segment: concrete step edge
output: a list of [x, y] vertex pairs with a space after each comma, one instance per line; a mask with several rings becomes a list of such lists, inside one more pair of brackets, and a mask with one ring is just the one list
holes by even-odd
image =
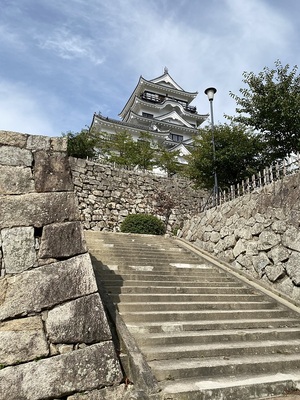
[[248, 400], [251, 398], [270, 398], [277, 395], [280, 395], [285, 392], [291, 392], [300, 386], [300, 374], [292, 371], [286, 373], [266, 374], [249, 374], [246, 376], [218, 378], [204, 379], [199, 378], [160, 382], [163, 399], [171, 398], [181, 400], [190, 400], [229, 399]]

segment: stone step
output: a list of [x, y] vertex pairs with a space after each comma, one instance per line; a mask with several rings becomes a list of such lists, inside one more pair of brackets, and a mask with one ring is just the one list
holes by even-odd
[[89, 245], [96, 274], [101, 280], [124, 321], [160, 383], [162, 400], [246, 400], [283, 394], [285, 390], [294, 389], [300, 379], [300, 321], [299, 314], [276, 300], [245, 279], [241, 280], [219, 268], [212, 260], [199, 256], [180, 246], [173, 240], [145, 235], [95, 234], [89, 235]]
[[154, 253], [153, 250], [144, 251], [143, 249], [135, 250], [137, 251], [123, 249], [119, 249], [116, 252], [113, 248], [109, 250], [94, 250], [90, 252], [94, 257], [106, 260], [109, 258], [120, 259], [140, 259], [161, 260], [174, 263], [178, 262], [196, 264], [203, 264], [199, 258], [183, 253], [167, 252], [163, 251], [159, 254], [158, 252]]
[[123, 249], [127, 252], [142, 252], [140, 251], [148, 252], [150, 255], [154, 248], [156, 254], [164, 254], [171, 253], [179, 255], [184, 254], [191, 258], [199, 258], [194, 254], [182, 247], [175, 245], [171, 242], [163, 241], [163, 243], [157, 243], [153, 242], [149, 244], [142, 242], [119, 242], [119, 243], [111, 241], [104, 242], [99, 241], [89, 242], [89, 250], [92, 254], [93, 252], [106, 251], [115, 251], [115, 253], [120, 253]]
[[275, 306], [276, 302], [266, 302], [264, 296], [253, 294], [217, 294], [197, 294], [199, 293], [190, 294], [180, 293], [182, 294], [156, 293], [153, 290], [153, 293], [149, 293], [123, 294], [117, 294], [114, 292], [108, 292], [115, 303], [120, 303], [124, 304], [133, 303], [135, 308], [137, 304], [143, 304], [146, 302], [157, 303], [162, 302], [167, 304], [175, 302], [182, 303], [184, 302], [186, 306], [193, 303], [205, 304], [206, 303], [210, 305], [216, 303], [216, 302], [224, 304], [235, 304], [243, 302], [263, 304], [269, 304]]
[[295, 391], [297, 384], [300, 385], [300, 374], [296, 370], [284, 373], [254, 374], [246, 374], [235, 377], [233, 376], [217, 377], [217, 379], [211, 378], [203, 379], [199, 377], [192, 379], [185, 379], [173, 381], [165, 381], [160, 384], [162, 390], [161, 394], [163, 400], [243, 400], [270, 398]]
[[227, 290], [231, 288], [241, 290], [249, 290], [243, 285], [239, 282], [230, 281], [206, 282], [187, 282], [183, 280], [179, 281], [171, 281], [167, 282], [162, 280], [163, 281], [155, 281], [154, 283], [147, 281], [140, 280], [138, 281], [133, 281], [127, 280], [125, 281], [121, 279], [103, 282], [107, 288], [113, 287], [117, 286], [121, 288], [148, 288], [152, 288], [157, 287], [158, 291], [159, 290], [167, 288], [172, 288], [176, 290], [183, 290], [196, 289], [200, 292], [203, 290], [214, 290], [223, 289]]
[[[181, 286], [177, 287], [171, 286], [125, 286], [127, 285], [121, 286], [116, 285], [108, 286], [105, 284], [106, 289], [109, 294], [123, 296], [131, 295], [133, 302], [135, 297], [141, 297], [142, 300], [145, 296], [150, 294], [156, 296], [166, 296], [171, 299], [169, 296], [176, 295], [184, 295], [191, 299], [195, 299], [197, 295], [199, 299], [207, 299], [209, 301], [216, 298], [225, 299], [229, 301], [233, 298], [242, 299], [248, 296], [251, 298], [255, 297], [258, 299], [262, 299], [266, 298], [262, 295], [253, 294], [252, 290], [242, 287], [217, 287], [219, 286], [211, 287], [204, 286], [185, 287]], [[128, 297], [122, 297], [125, 301]]]
[[169, 248], [155, 246], [157, 247], [149, 246], [143, 246], [139, 245], [135, 247], [131, 245], [131, 246], [126, 245], [102, 244], [100, 249], [98, 243], [93, 246], [89, 245], [89, 249], [90, 253], [99, 255], [104, 254], [112, 254], [114, 255], [123, 253], [128, 254], [136, 255], [145, 254], [149, 255], [150, 257], [154, 256], [159, 257], [160, 255], [164, 256], [185, 257], [191, 259], [199, 260], [199, 257], [190, 253], [186, 250], [182, 248], [176, 247], [167, 247]]
[[258, 374], [289, 371], [296, 371], [300, 374], [300, 353], [290, 354], [259, 355], [243, 357], [236, 356], [228, 358], [212, 357], [205, 359], [186, 358], [180, 359], [180, 362], [175, 362], [171, 360], [150, 361], [149, 364], [158, 381], [182, 379], [197, 377], [205, 378], [206, 377], [212, 377], [215, 379], [226, 376], [235, 376], [239, 374]]
[[219, 330], [191, 331], [169, 332], [135, 335], [137, 343], [144, 348], [154, 346], [156, 347], [164, 345], [168, 346], [183, 345], [188, 343], [189, 345], [231, 343], [240, 343], [246, 341], [264, 341], [268, 340], [275, 341], [299, 340], [300, 336], [300, 327], [290, 327], [286, 328], [275, 328], [253, 329], [228, 329], [225, 331], [221, 329]]
[[274, 309], [262, 310], [255, 310], [231, 310], [217, 311], [213, 310], [191, 311], [185, 311], [175, 312], [165, 311], [145, 312], [142, 314], [139, 312], [131, 312], [121, 313], [122, 316], [126, 323], [139, 322], [163, 322], [170, 321], [174, 322], [191, 321], [206, 321], [223, 320], [252, 319], [262, 319], [266, 320], [270, 318], [283, 318], [288, 314], [286, 310], [278, 310]]
[[[158, 274], [154, 275], [155, 274], [149, 274], [145, 273], [140, 275], [129, 272], [121, 275], [115, 275], [113, 274], [108, 277], [106, 276], [102, 279], [109, 284], [113, 281], [119, 282], [130, 281], [136, 281], [140, 280], [144, 282], [152, 282], [156, 284], [157, 281], [164, 282], [192, 282], [196, 283], [196, 282], [200, 283], [205, 282], [231, 282], [235, 281], [230, 277], [214, 276], [209, 275], [201, 277], [196, 275], [192, 276], [185, 276], [181, 277], [180, 275], [176, 276], [177, 275], [172, 275], [162, 276]], [[110, 278], [111, 280], [107, 279]]]
[[217, 280], [222, 279], [227, 280], [226, 276], [214, 271], [201, 272], [197, 272], [188, 274], [180, 274], [180, 272], [176, 272], [172, 273], [163, 271], [154, 271], [152, 272], [144, 270], [145, 271], [137, 271], [134, 269], [138, 267], [127, 266], [127, 272], [123, 272], [118, 269], [117, 271], [101, 271], [99, 274], [104, 282], [108, 280], [116, 279], [127, 280], [132, 280], [133, 275], [137, 279], [145, 278], [145, 280], [151, 280], [151, 276], [154, 282], [157, 280], [171, 280], [172, 277], [175, 280], [182, 279], [187, 281], [192, 280], [200, 281], [201, 282], [206, 279], [216, 278]]
[[169, 259], [155, 258], [157, 259], [146, 257], [127, 257], [123, 256], [117, 257], [113, 257], [107, 256], [109, 257], [98, 256], [101, 261], [101, 265], [106, 266], [110, 269], [117, 269], [113, 267], [115, 266], [121, 270], [122, 268], [130, 266], [135, 267], [143, 267], [159, 268], [162, 270], [163, 268], [167, 269], [169, 267], [173, 268], [173, 266], [178, 265], [186, 265], [187, 267], [191, 265], [198, 266], [202, 264], [196, 264], [195, 261], [189, 260]]
[[147, 274], [152, 275], [159, 275], [163, 277], [168, 275], [184, 277], [195, 276], [199, 277], [212, 276], [220, 277], [221, 276], [226, 278], [226, 274], [212, 268], [175, 268], [171, 266], [167, 267], [159, 267], [150, 265], [146, 266], [136, 265], [137, 266], [131, 265], [133, 266], [118, 266], [118, 269], [114, 270], [110, 269], [103, 269], [99, 271], [103, 278], [104, 279], [109, 278], [115, 275], [120, 276], [126, 275], [130, 271], [137, 275], [143, 275]]
[[96, 243], [109, 244], [116, 244], [121, 246], [127, 244], [131, 246], [138, 245], [161, 247], [178, 247], [173, 241], [166, 237], [158, 235], [135, 234], [117, 233], [107, 232], [85, 231], [85, 237], [88, 241], [89, 247]]
[[154, 322], [127, 322], [128, 329], [135, 335], [154, 333], [163, 333], [186, 332], [217, 330], [223, 329], [224, 331], [235, 329], [279, 328], [294, 327], [300, 327], [300, 322], [298, 318], [286, 318], [279, 318], [259, 319], [253, 318], [249, 319], [221, 320], [187, 321], [172, 321], [160, 322], [162, 321]]
[[253, 341], [249, 341], [221, 343], [198, 344], [168, 345], [162, 345], [154, 347], [147, 346], [143, 346], [142, 349], [148, 361], [159, 360], [181, 359], [184, 358], [208, 358], [213, 357], [230, 358], [234, 356], [264, 355], [275, 354], [289, 354], [300, 353], [300, 339], [289, 340], [287, 343], [286, 340], [273, 340], [267, 339], [258, 341], [254, 339]]
[[[175, 302], [151, 302], [151, 298], [149, 297], [148, 301], [134, 303], [130, 302], [116, 301], [119, 310], [122, 314], [132, 312], [146, 313], [147, 312], [168, 312], [189, 310], [189, 312], [193, 311], [208, 310], [216, 311], [231, 310], [269, 310], [277, 307], [276, 303], [272, 302], [258, 302], [254, 301], [236, 302], [206, 301], [202, 302], [196, 301], [192, 302], [187, 300], [180, 302], [179, 301]], [[114, 296], [112, 300], [116, 300]]]

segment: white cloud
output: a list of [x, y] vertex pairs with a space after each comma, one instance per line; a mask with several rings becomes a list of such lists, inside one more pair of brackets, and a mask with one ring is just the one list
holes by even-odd
[[39, 37], [39, 46], [43, 49], [51, 50], [59, 56], [64, 59], [75, 59], [77, 58], [82, 59], [86, 58], [94, 64], [97, 65], [104, 63], [105, 57], [98, 57], [96, 54], [97, 47], [95, 43], [91, 40], [71, 32], [69, 29], [63, 27], [58, 29], [54, 30], [51, 35], [44, 37]]
[[242, 38], [249, 39], [254, 42], [256, 38], [261, 40], [257, 43], [258, 47], [262, 43], [277, 44], [281, 45], [284, 41], [284, 37], [280, 34], [289, 32], [290, 24], [274, 7], [270, 6], [265, 2], [261, 0], [256, 0], [240, 2], [239, 0], [226, 0], [229, 11], [228, 16], [235, 26], [235, 34], [242, 33]]

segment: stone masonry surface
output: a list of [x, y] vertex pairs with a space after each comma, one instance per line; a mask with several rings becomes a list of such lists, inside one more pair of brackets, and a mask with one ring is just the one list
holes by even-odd
[[128, 214], [143, 213], [155, 215], [166, 223], [168, 233], [174, 233], [182, 226], [183, 222], [191, 217], [201, 210], [206, 199], [206, 193], [201, 190], [195, 190], [190, 180], [174, 177], [164, 177], [155, 175], [150, 172], [146, 173], [115, 168], [111, 164], [104, 165], [81, 159], [71, 158], [71, 165], [74, 187], [78, 198], [80, 214], [84, 229], [115, 231], [119, 231], [122, 222]]
[[300, 247], [300, 189], [300, 173], [286, 177], [263, 188], [197, 215], [186, 221], [178, 236], [194, 243], [201, 248], [231, 264], [235, 268], [241, 270], [265, 283], [269, 286], [284, 294], [299, 304], [300, 300], [300, 271], [299, 267]]
[[50, 138], [0, 130], [0, 400], [35, 400], [65, 398], [74, 399], [83, 395], [85, 399], [102, 398], [123, 399], [126, 388], [120, 384], [123, 376], [115, 350], [110, 329], [99, 294], [90, 258], [86, 248], [66, 150], [66, 141], [62, 138]]

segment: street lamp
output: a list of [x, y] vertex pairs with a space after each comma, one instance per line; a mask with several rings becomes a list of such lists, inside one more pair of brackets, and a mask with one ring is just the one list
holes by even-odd
[[219, 196], [217, 175], [215, 162], [216, 160], [215, 142], [214, 135], [214, 128], [213, 107], [213, 103], [214, 95], [217, 91], [215, 88], [211, 87], [206, 89], [204, 92], [207, 95], [210, 105], [211, 125], [212, 135], [213, 158], [214, 166], [214, 190], [213, 188], [214, 200], [215, 204], [218, 205], [218, 198]]

